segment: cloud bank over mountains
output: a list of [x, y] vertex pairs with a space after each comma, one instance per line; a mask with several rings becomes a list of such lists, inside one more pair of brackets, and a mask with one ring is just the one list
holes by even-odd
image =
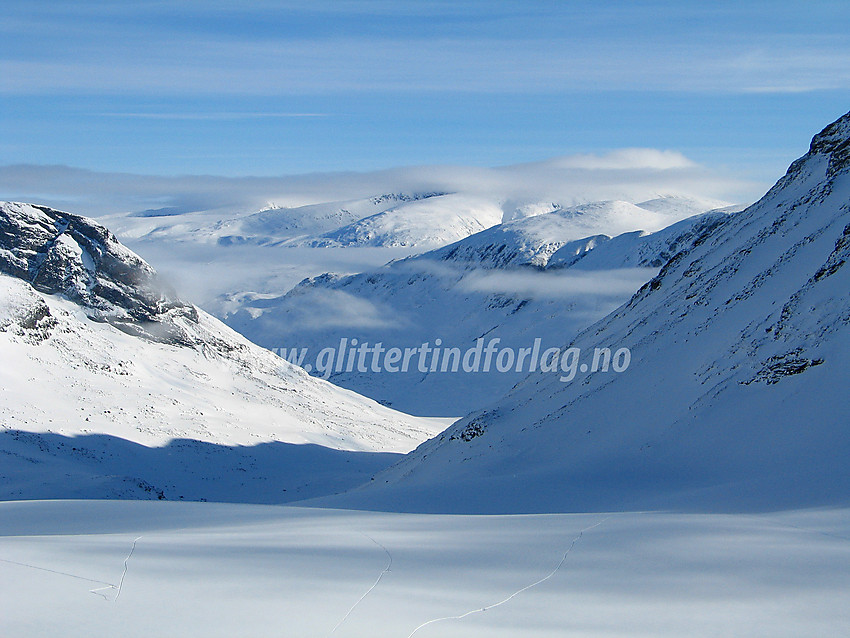
[[756, 197], [765, 186], [700, 165], [677, 151], [648, 149], [620, 149], [601, 154], [577, 154], [530, 163], [493, 167], [439, 165], [402, 167], [370, 172], [317, 173], [271, 177], [225, 177], [206, 175], [166, 176], [100, 172], [65, 166], [10, 165], [0, 167], [0, 198], [11, 201], [35, 201], [97, 217], [108, 213], [152, 211], [173, 214], [212, 210], [248, 212], [271, 206], [299, 206], [313, 203], [369, 197], [383, 193], [456, 192], [499, 198], [503, 202], [552, 199], [566, 205], [613, 199], [636, 201], [672, 194], [709, 197], [725, 201], [748, 202]]

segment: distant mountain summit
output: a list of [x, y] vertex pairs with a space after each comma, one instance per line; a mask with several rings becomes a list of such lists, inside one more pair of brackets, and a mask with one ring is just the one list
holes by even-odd
[[[496, 203], [486, 198], [457, 194], [434, 195], [424, 197], [398, 199], [392, 207], [321, 235], [296, 242], [305, 245], [315, 247], [404, 247], [431, 248], [451, 243], [502, 222], [504, 213]], [[372, 198], [371, 202], [377, 205], [391, 200]]]
[[750, 511], [850, 503], [850, 392], [850, 152], [850, 117], [848, 113], [815, 136], [809, 149], [759, 202], [692, 239], [668, 259], [659, 273], [627, 303], [580, 334], [572, 343], [586, 363], [597, 348], [629, 348], [632, 364], [622, 373], [582, 372], [566, 384], [557, 374], [533, 373], [506, 396], [424, 444], [365, 489], [347, 496], [346, 505], [406, 507], [418, 511], [489, 512], [541, 512], [660, 508], [708, 511]]

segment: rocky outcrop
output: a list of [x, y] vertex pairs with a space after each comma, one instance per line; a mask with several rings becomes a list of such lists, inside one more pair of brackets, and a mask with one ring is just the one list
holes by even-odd
[[158, 341], [169, 342], [185, 342], [187, 338], [183, 330], [173, 323], [175, 317], [197, 321], [197, 311], [193, 306], [182, 301], [161, 281], [153, 268], [137, 255], [122, 245], [109, 230], [90, 219], [41, 206], [19, 203], [0, 203], [0, 272], [25, 280], [40, 292], [61, 295], [83, 307], [90, 318], [97, 321], [106, 321], [127, 332]]

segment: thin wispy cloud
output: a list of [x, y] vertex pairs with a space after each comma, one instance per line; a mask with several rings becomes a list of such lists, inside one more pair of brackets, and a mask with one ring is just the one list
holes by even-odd
[[205, 113], [195, 113], [165, 112], [156, 113], [140, 112], [106, 112], [97, 114], [98, 116], [105, 117], [140, 119], [216, 121], [287, 118], [313, 118], [330, 117], [328, 113], [262, 113], [240, 112]]
[[659, 42], [600, 42], [580, 37], [573, 39], [519, 39], [509, 42], [486, 39], [347, 39], [268, 42], [221, 42], [201, 37], [179, 42], [167, 40], [152, 46], [150, 42], [126, 43], [116, 52], [81, 51], [70, 61], [65, 55], [40, 59], [0, 59], [1, 92], [8, 95], [50, 93], [61, 91], [138, 92], [156, 91], [176, 95], [291, 95], [295, 94], [374, 91], [535, 92], [638, 90], [705, 92], [800, 91], [850, 89], [850, 46], [810, 40], [803, 51], [794, 40], [776, 39], [757, 44], [737, 43], [725, 46], [678, 43], [675, 58]]
[[808, 91], [850, 89], [850, 43], [838, 26], [842, 20], [817, 21], [817, 2], [812, 2], [811, 15], [800, 15], [792, 3], [774, 2], [759, 9], [720, 2], [709, 6], [686, 2], [638, 2], [616, 7], [577, 3], [537, 7], [502, 1], [461, 3], [381, 2], [250, 3], [150, 3], [134, 6], [121, 2], [76, 3], [67, 8], [34, 0], [24, 3], [10, 0], [0, 31], [6, 45], [0, 57], [0, 92], [7, 94], [52, 94], [63, 91], [93, 91], [117, 93], [156, 91], [179, 95], [277, 95], [372, 91], [541, 92], [635, 90], [706, 92]]
[[568, 271], [557, 273], [482, 271], [473, 271], [460, 282], [460, 289], [488, 294], [508, 294], [523, 298], [547, 299], [570, 298], [585, 295], [621, 297], [632, 293], [656, 273], [657, 269], [641, 268], [583, 272], [572, 272]]

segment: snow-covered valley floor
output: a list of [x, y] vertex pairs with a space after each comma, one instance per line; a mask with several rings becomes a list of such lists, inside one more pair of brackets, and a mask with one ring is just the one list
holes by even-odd
[[297, 507], [137, 501], [26, 501], [0, 503], [0, 634], [6, 636], [145, 636], [424, 637], [652, 636], [850, 636], [850, 508], [764, 514], [712, 515], [661, 513], [569, 514], [521, 516], [440, 516], [315, 509]]

